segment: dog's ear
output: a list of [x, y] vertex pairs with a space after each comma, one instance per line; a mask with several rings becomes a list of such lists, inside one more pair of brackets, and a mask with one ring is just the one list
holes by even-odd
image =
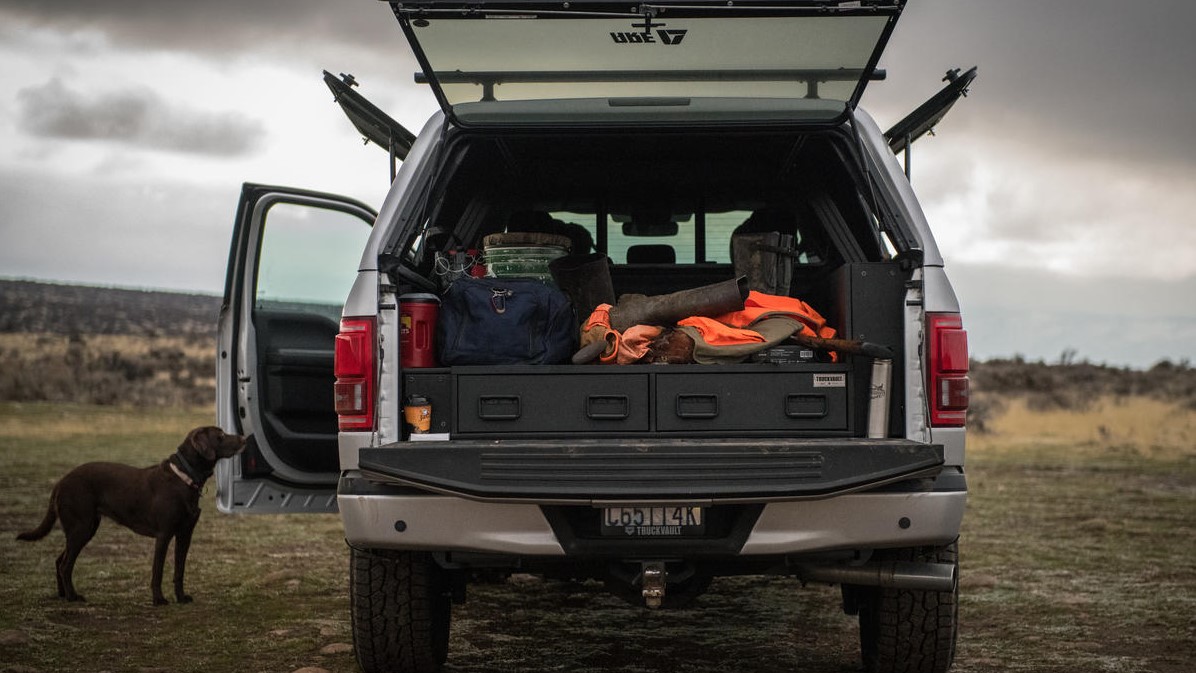
[[195, 428], [187, 436], [185, 443], [191, 447], [197, 454], [206, 459], [214, 462], [216, 459], [215, 445], [219, 442], [219, 436], [223, 434], [220, 429], [212, 426]]
[[190, 449], [192, 452], [196, 450], [197, 435], [201, 432], [203, 428], [196, 428], [188, 432], [188, 433], [178, 447], [178, 451], [182, 452], [186, 449]]

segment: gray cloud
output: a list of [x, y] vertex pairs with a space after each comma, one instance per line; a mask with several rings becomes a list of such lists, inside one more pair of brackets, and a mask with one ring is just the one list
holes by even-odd
[[[973, 96], [950, 115], [947, 128], [1054, 144], [1068, 154], [1119, 158], [1131, 161], [1191, 164], [1196, 162], [1196, 131], [1188, 121], [1196, 116], [1196, 88], [1190, 64], [1196, 63], [1196, 41], [1189, 37], [1196, 10], [1192, 0], [1153, 0], [1147, 4], [1113, 0], [910, 0], [882, 64], [889, 69], [889, 81], [873, 83], [865, 103], [883, 112], [882, 121], [891, 122], [933, 92], [945, 67], [979, 64], [981, 71]], [[408, 84], [413, 63], [388, 5], [381, 2], [330, 3], [323, 0], [212, 0], [204, 3], [152, 2], [145, 0], [0, 0], [0, 21], [69, 32], [95, 31], [107, 36], [114, 48], [188, 51], [227, 60], [239, 54], [264, 52], [333, 69], [393, 73], [399, 83]]]
[[234, 211], [240, 188], [237, 176], [221, 185], [203, 186], [164, 179], [151, 179], [132, 184], [86, 176], [34, 173], [0, 168], [0, 203], [4, 203], [4, 218], [0, 219], [0, 275], [99, 284], [215, 292], [222, 290]]
[[1005, 266], [952, 264], [948, 270], [961, 301], [972, 356], [982, 359], [1020, 354], [1032, 359], [1057, 360], [1064, 350], [1071, 348], [1090, 361], [1146, 368], [1166, 357], [1175, 361], [1196, 359], [1196, 317], [1188, 304], [1196, 289], [1196, 277], [1167, 281], [1118, 277], [1076, 278], [1041, 270], [1012, 271]]
[[83, 140], [104, 140], [170, 151], [231, 157], [248, 154], [257, 148], [265, 131], [263, 124], [238, 112], [211, 113], [186, 110], [169, 104], [149, 89], [138, 88], [87, 95], [71, 89], [56, 77], [42, 86], [21, 89], [16, 94], [19, 128], [33, 136]]
[[327, 58], [330, 52], [362, 54], [371, 50], [392, 60], [408, 52], [394, 16], [386, 3], [369, 1], [344, 3], [321, 0], [211, 0], [203, 2], [153, 2], [146, 0], [105, 0], [101, 2], [82, 0], [0, 0], [0, 16], [32, 27], [65, 31], [96, 31], [107, 36], [115, 48], [184, 51], [225, 58], [248, 52], [271, 52], [296, 60]]
[[1196, 131], [1189, 121], [1196, 117], [1196, 40], [1191, 40], [1190, 27], [1196, 18], [1196, 4], [1188, 0], [1157, 0], [1135, 3], [1122, 0], [911, 0], [881, 63], [889, 68], [889, 81], [873, 84], [865, 103], [899, 114], [913, 107], [940, 86], [935, 79], [946, 67], [978, 65], [981, 72], [970, 97], [954, 109], [942, 127], [963, 134], [979, 133], [1016, 142], [1054, 146], [1060, 158], [1086, 157], [1145, 163], [1196, 164]]

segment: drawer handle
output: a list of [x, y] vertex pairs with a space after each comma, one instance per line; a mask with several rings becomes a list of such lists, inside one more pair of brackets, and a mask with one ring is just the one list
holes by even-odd
[[829, 412], [826, 395], [816, 394], [788, 394], [785, 401], [785, 413], [788, 418], [799, 419], [812, 419], [825, 418]]
[[718, 417], [718, 395], [706, 394], [683, 394], [676, 397], [676, 413], [678, 417], [685, 419], [711, 419]]
[[587, 417], [592, 420], [625, 420], [629, 417], [630, 405], [629, 398], [624, 395], [592, 395], [587, 397]]
[[490, 421], [503, 421], [516, 420], [521, 417], [521, 402], [519, 396], [479, 396], [479, 419]]

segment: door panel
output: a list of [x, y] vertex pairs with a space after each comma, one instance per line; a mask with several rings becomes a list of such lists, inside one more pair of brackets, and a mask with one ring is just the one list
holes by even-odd
[[221, 315], [217, 414], [224, 429], [257, 436], [257, 451], [221, 465], [218, 471], [218, 504], [223, 511], [327, 511], [335, 508], [334, 493], [338, 471], [337, 424], [333, 406], [333, 347], [343, 304], [357, 275], [360, 258], [376, 213], [363, 204], [335, 195], [248, 184], [243, 187]]
[[306, 472], [326, 473], [337, 470], [337, 420], [333, 405], [333, 342], [340, 326], [327, 316], [296, 311], [275, 311], [260, 309], [253, 312], [258, 341], [259, 380], [264, 383], [259, 389], [263, 432], [278, 456], [285, 464]]

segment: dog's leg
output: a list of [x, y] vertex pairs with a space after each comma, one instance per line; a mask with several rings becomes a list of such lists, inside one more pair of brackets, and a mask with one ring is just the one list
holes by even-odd
[[172, 532], [158, 533], [155, 539], [155, 547], [152, 567], [151, 588], [154, 605], [164, 605], [168, 603], [163, 594], [161, 587], [164, 562], [168, 546], [172, 537]]
[[175, 552], [174, 575], [173, 581], [176, 600], [179, 604], [191, 603], [193, 599], [184, 592], [184, 583], [185, 565], [195, 523], [192, 521], [178, 532], [175, 538]]
[[61, 598], [66, 598], [66, 591], [63, 579], [63, 566], [65, 562], [67, 552], [65, 548], [64, 549], [57, 558], [55, 566], [56, 568], [56, 579], [58, 596]]
[[91, 540], [98, 529], [101, 518], [97, 515], [88, 520], [80, 520], [63, 516], [61, 519], [66, 537], [66, 547], [56, 563], [57, 576], [60, 594], [70, 601], [84, 602], [85, 598], [76, 592], [73, 583], [73, 569], [79, 554], [87, 543]]

